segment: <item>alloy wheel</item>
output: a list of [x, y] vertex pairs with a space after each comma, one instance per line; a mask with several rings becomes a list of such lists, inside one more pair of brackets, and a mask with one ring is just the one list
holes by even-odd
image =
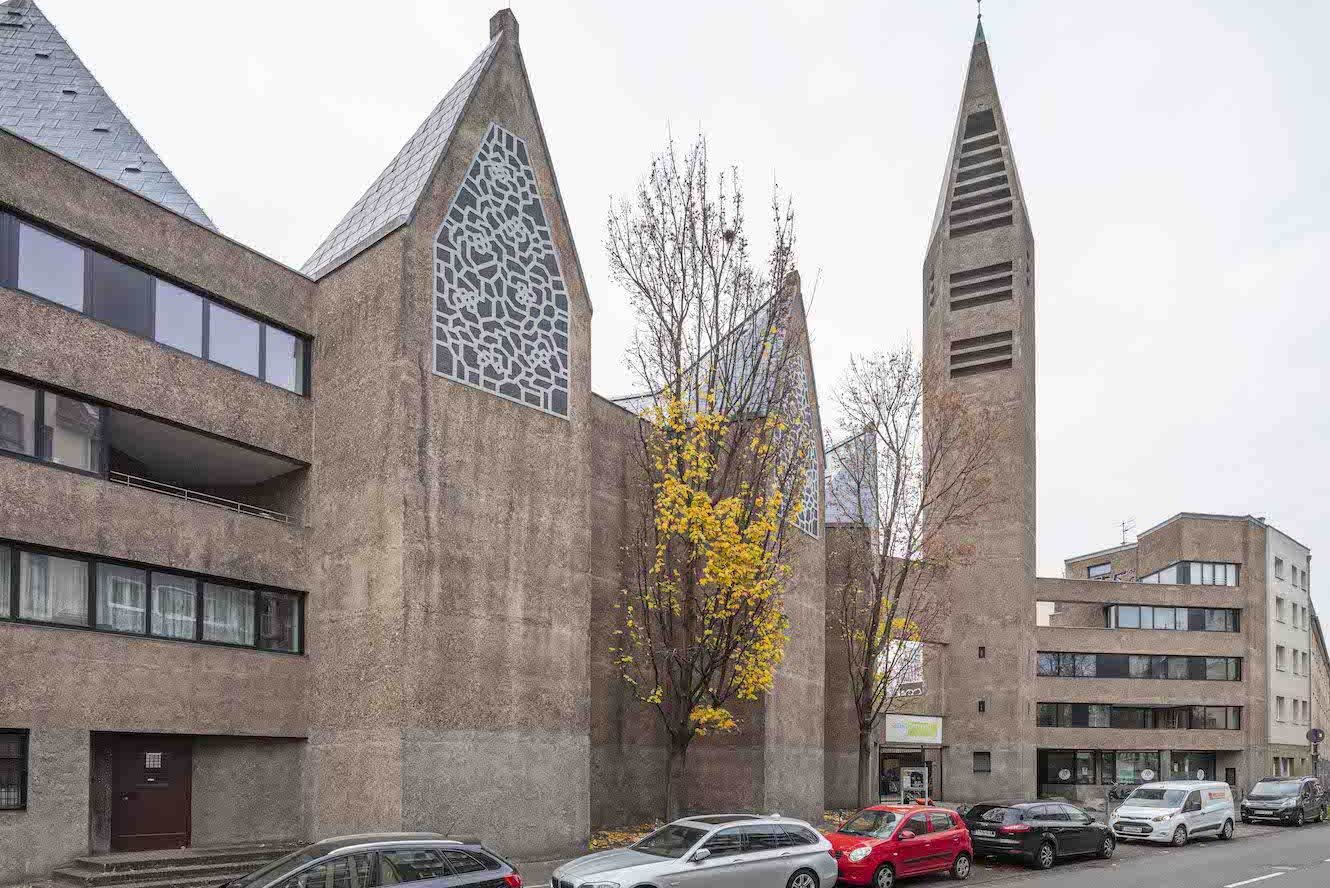
[[1234, 823], [1230, 820], [1226, 820], [1224, 825], [1220, 833], [1220, 838], [1226, 840], [1232, 838], [1234, 831]]
[[1295, 826], [1301, 827], [1304, 823], [1305, 819], [1305, 812], [1300, 806], [1295, 815]]
[[1187, 844], [1187, 832], [1184, 826], [1178, 826], [1172, 837], [1172, 844], [1177, 847], [1181, 847]]
[[874, 882], [875, 888], [894, 888], [895, 882], [895, 875], [893, 870], [888, 866], [883, 866], [877, 871]]
[[1115, 850], [1115, 841], [1112, 836], [1106, 836], [1103, 841], [1101, 847], [1100, 856], [1105, 859], [1111, 858]]
[[806, 872], [800, 872], [791, 880], [789, 888], [817, 888], [817, 881], [812, 875]]
[[971, 867], [971, 862], [970, 857], [966, 854], [961, 854], [956, 859], [953, 865], [952, 874], [956, 879], [961, 880], [967, 879], [970, 873]]
[[1048, 869], [1053, 866], [1055, 853], [1052, 844], [1046, 843], [1040, 846], [1038, 857], [1038, 862], [1041, 869]]

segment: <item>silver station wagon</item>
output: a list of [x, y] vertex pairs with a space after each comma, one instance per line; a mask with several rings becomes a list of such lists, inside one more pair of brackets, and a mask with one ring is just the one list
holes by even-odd
[[553, 872], [553, 888], [685, 888], [833, 888], [839, 870], [829, 841], [806, 822], [779, 817], [735, 814], [687, 817], [662, 827], [630, 847], [587, 855], [561, 866]]

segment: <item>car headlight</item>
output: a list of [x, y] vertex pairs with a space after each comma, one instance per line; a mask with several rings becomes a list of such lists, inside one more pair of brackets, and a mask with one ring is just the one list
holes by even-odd
[[580, 888], [621, 888], [620, 883], [608, 881], [602, 881], [600, 882], [586, 883]]
[[1163, 814], [1155, 816], [1151, 818], [1153, 822], [1161, 822], [1169, 820], [1174, 815], [1170, 813], [1171, 814]]
[[849, 860], [856, 863], [860, 862], [869, 856], [872, 850], [870, 846], [861, 846], [852, 850], [848, 855]]
[[1281, 803], [1281, 807], [1285, 808], [1294, 806], [1297, 800], [1290, 798], [1285, 800]]

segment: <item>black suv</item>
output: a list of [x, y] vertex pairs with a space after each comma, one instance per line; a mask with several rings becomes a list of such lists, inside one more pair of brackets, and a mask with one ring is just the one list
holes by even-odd
[[1028, 864], [1049, 870], [1059, 858], [1087, 855], [1111, 858], [1115, 849], [1115, 838], [1108, 825], [1094, 820], [1088, 813], [1073, 805], [1054, 801], [981, 803], [963, 810], [962, 817], [969, 832], [975, 855], [1021, 856]]
[[1250, 823], [1256, 820], [1272, 820], [1300, 826], [1307, 821], [1321, 822], [1325, 819], [1327, 798], [1316, 777], [1267, 777], [1258, 781], [1241, 804], [1240, 816], [1244, 823]]

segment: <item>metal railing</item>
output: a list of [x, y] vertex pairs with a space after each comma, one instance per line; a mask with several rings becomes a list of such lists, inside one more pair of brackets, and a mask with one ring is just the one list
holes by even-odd
[[233, 512], [288, 524], [292, 521], [289, 515], [273, 510], [266, 509], [227, 499], [111, 470], [108, 474], [108, 480], [130, 487], [141, 489], [189, 501], [196, 502]]

